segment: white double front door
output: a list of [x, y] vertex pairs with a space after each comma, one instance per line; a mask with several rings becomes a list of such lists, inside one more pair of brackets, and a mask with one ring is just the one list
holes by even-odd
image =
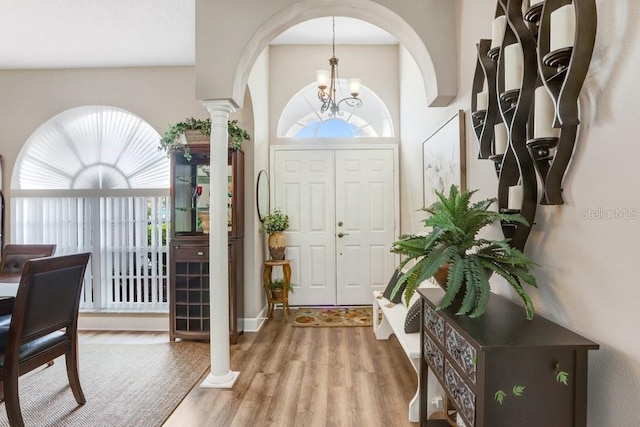
[[292, 305], [348, 305], [371, 304], [373, 289], [384, 289], [395, 268], [395, 257], [389, 250], [396, 237], [396, 218], [398, 214], [396, 158], [395, 147], [363, 149], [295, 149], [275, 146], [272, 150], [272, 207], [279, 207], [290, 216], [290, 226], [286, 233], [287, 241], [287, 257], [292, 263], [292, 282], [297, 286], [289, 300]]

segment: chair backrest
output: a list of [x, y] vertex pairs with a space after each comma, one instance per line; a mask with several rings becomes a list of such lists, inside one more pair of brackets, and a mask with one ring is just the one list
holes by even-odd
[[63, 328], [67, 329], [67, 334], [75, 334], [82, 284], [90, 253], [82, 253], [70, 255], [35, 259], [26, 261], [17, 293], [14, 305], [8, 341], [18, 337], [23, 344]]
[[0, 273], [5, 275], [20, 274], [26, 261], [30, 259], [53, 256], [57, 245], [53, 244], [9, 244], [4, 247], [0, 261]]

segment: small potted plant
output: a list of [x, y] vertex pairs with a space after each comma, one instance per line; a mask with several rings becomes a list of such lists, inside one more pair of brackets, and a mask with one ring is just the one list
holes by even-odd
[[271, 260], [283, 260], [285, 256], [286, 243], [286, 239], [283, 232], [289, 227], [289, 219], [288, 215], [284, 214], [279, 208], [275, 208], [267, 215], [262, 218], [262, 224], [259, 230], [261, 232], [269, 235], [268, 242]]
[[[275, 301], [282, 301], [282, 294], [285, 284], [284, 279], [269, 280], [269, 290], [271, 294], [271, 299]], [[291, 282], [287, 288], [288, 293], [294, 293], [294, 288]]]
[[391, 295], [393, 297], [405, 282], [406, 290], [405, 298], [407, 303], [421, 282], [433, 276], [440, 286], [446, 290], [438, 309], [448, 308], [456, 299], [459, 306], [458, 315], [481, 316], [485, 310], [490, 297], [490, 288], [489, 277], [494, 273], [504, 278], [514, 289], [523, 301], [527, 319], [533, 318], [534, 312], [532, 301], [524, 288], [523, 283], [536, 287], [536, 279], [528, 272], [535, 264], [519, 250], [509, 245], [508, 240], [490, 240], [477, 237], [478, 232], [484, 227], [497, 221], [526, 224], [526, 220], [519, 214], [505, 214], [489, 210], [495, 199], [487, 199], [471, 204], [470, 200], [475, 191], [459, 191], [456, 186], [451, 186], [448, 197], [436, 191], [438, 201], [423, 210], [431, 215], [422, 224], [432, 229], [427, 234], [403, 235], [393, 245], [391, 251], [404, 256], [399, 268], [402, 269], [411, 262], [415, 263], [402, 274]]
[[[191, 156], [188, 142], [203, 142], [209, 140], [211, 132], [211, 119], [198, 119], [190, 117], [182, 121], [169, 126], [160, 141], [159, 149], [166, 151], [168, 157], [177, 151], [182, 151], [186, 159], [190, 160]], [[228, 143], [230, 148], [236, 150], [240, 149], [243, 141], [250, 140], [250, 136], [247, 131], [239, 126], [237, 120], [232, 120], [228, 122], [228, 130], [229, 138]]]

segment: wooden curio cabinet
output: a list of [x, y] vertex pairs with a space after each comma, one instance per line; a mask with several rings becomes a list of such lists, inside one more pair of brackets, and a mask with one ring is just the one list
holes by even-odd
[[[209, 235], [210, 165], [209, 144], [204, 145], [190, 145], [192, 159], [187, 161], [182, 152], [175, 153], [171, 160], [171, 200], [172, 212], [171, 216], [170, 291], [170, 340], [183, 339], [204, 340], [209, 338], [210, 324], [209, 271]], [[229, 149], [228, 154], [228, 184], [229, 188], [228, 209], [228, 220], [229, 292], [230, 340], [233, 344], [237, 343], [239, 334], [243, 333], [243, 281], [244, 193], [244, 151]]]

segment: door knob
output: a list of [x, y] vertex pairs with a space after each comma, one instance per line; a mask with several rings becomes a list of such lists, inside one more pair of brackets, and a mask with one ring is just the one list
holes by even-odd
[[338, 226], [343, 226], [343, 222], [341, 221], [339, 221], [338, 224]]
[[340, 238], [344, 238], [343, 237], [348, 235], [348, 233], [343, 233], [341, 232], [336, 235]]

